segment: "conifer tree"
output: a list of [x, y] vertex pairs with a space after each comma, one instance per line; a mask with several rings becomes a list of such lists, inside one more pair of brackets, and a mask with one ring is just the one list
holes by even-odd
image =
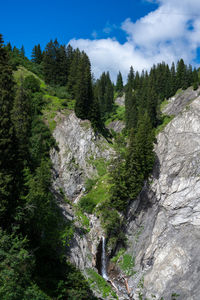
[[177, 84], [176, 71], [174, 62], [172, 62], [171, 68], [170, 72], [171, 70], [171, 77], [170, 92], [170, 96], [172, 96], [176, 93], [177, 89]]
[[14, 83], [12, 75], [12, 70], [8, 62], [9, 60], [6, 48], [4, 48], [2, 35], [0, 33], [0, 200], [0, 222], [2, 225], [9, 224], [10, 219], [13, 213], [15, 207], [15, 203], [17, 195], [17, 191], [15, 183], [16, 181], [16, 142], [13, 125], [11, 119], [11, 112], [13, 107], [14, 97]]
[[75, 112], [77, 116], [78, 117], [82, 119], [86, 119], [89, 117], [89, 113], [92, 105], [93, 99], [93, 95], [91, 77], [91, 72], [90, 68], [91, 68], [89, 59], [87, 55], [83, 52], [81, 54], [81, 59], [79, 63], [77, 72], [76, 89], [76, 93], [75, 98], [76, 96]]
[[36, 45], [35, 45], [32, 51], [31, 58], [32, 56], [32, 61], [38, 64], [40, 64], [42, 61], [43, 57], [41, 48], [40, 44]]
[[186, 89], [188, 85], [187, 81], [186, 72], [186, 66], [183, 60], [184, 59], [180, 59], [177, 64], [177, 87], [179, 88]]
[[123, 91], [123, 81], [122, 76], [120, 70], [117, 76], [116, 87], [116, 91], [121, 95]]
[[126, 128], [129, 129], [131, 128], [137, 124], [137, 98], [136, 93], [133, 97], [134, 81], [134, 73], [132, 65], [131, 67], [128, 75], [127, 86], [126, 84], [125, 102], [125, 116]]
[[67, 88], [70, 93], [71, 94], [73, 98], [75, 98], [77, 87], [77, 81], [78, 71], [78, 67], [80, 63], [81, 57], [81, 53], [79, 49], [77, 48], [74, 52], [72, 56], [71, 63], [70, 62], [68, 58], [68, 64], [70, 63], [69, 73], [68, 75]]
[[114, 96], [113, 85], [111, 81], [109, 72], [105, 73], [104, 71], [101, 76], [97, 81], [95, 85], [95, 95], [98, 100], [102, 118], [105, 119], [110, 112], [112, 111], [114, 102]]
[[18, 140], [19, 150], [18, 148], [19, 152], [18, 156], [21, 161], [22, 166], [23, 162], [28, 159], [27, 154], [28, 156], [28, 141], [30, 133], [31, 119], [31, 113], [30, 94], [24, 89], [23, 84], [23, 79], [21, 79], [21, 83], [19, 88], [17, 90], [16, 94], [12, 111], [12, 122], [13, 122], [17, 140]]

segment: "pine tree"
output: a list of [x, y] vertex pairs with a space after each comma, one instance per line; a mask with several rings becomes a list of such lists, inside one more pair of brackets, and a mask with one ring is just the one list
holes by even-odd
[[172, 62], [171, 71], [170, 69], [171, 73], [171, 77], [170, 92], [170, 96], [176, 95], [175, 94], [177, 90], [177, 84], [176, 71], [174, 62]]
[[105, 119], [106, 119], [107, 115], [112, 111], [114, 102], [114, 94], [113, 85], [111, 81], [109, 72], [105, 73], [106, 72], [103, 72], [99, 80], [97, 80], [95, 87], [95, 93], [96, 97], [98, 100], [102, 118]]
[[13, 107], [14, 97], [14, 83], [12, 75], [12, 70], [8, 62], [9, 60], [7, 52], [3, 45], [3, 39], [1, 34], [0, 37], [0, 200], [0, 224], [9, 224], [11, 218], [15, 207], [15, 203], [17, 195], [17, 191], [15, 183], [16, 181], [16, 142], [13, 125], [11, 119], [11, 112]]
[[123, 89], [123, 81], [122, 76], [120, 70], [117, 76], [116, 87], [116, 91], [121, 95], [122, 95]]
[[18, 157], [20, 158], [21, 162], [22, 165], [28, 158], [28, 142], [30, 133], [31, 119], [31, 113], [30, 94], [24, 89], [23, 84], [23, 79], [21, 79], [21, 84], [19, 88], [17, 90], [16, 94], [12, 111], [12, 121], [14, 125], [16, 135], [18, 142], [19, 148], [19, 152]]
[[183, 60], [184, 59], [180, 59], [177, 64], [177, 87], [180, 88], [185, 89], [189, 86], [188, 85], [186, 74], [186, 66]]
[[40, 44], [36, 45], [35, 45], [32, 51], [31, 58], [32, 56], [32, 61], [35, 63], [40, 64], [42, 62], [43, 56]]
[[82, 119], [87, 119], [89, 116], [93, 99], [93, 95], [91, 77], [91, 68], [89, 59], [87, 55], [83, 52], [81, 54], [81, 59], [78, 66], [77, 72], [76, 91], [76, 96], [75, 94], [76, 99], [75, 110], [76, 116]]
[[[73, 98], [75, 98], [77, 87], [77, 85], [78, 69], [81, 59], [81, 53], [79, 49], [77, 48], [74, 52], [72, 56], [68, 77], [67, 88], [70, 93], [71, 94]], [[68, 58], [68, 63], [70, 62]]]
[[125, 116], [126, 128], [129, 129], [136, 125], [137, 123], [137, 97], [135, 93], [133, 96], [134, 82], [134, 73], [133, 68], [131, 65], [130, 71], [128, 75], [127, 86], [126, 84], [125, 102]]
[[22, 46], [20, 50], [20, 53], [23, 59], [25, 56], [25, 49], [23, 45]]

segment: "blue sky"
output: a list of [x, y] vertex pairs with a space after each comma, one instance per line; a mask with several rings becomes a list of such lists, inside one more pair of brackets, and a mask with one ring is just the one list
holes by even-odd
[[49, 40], [57, 37], [60, 43], [65, 44], [71, 43], [73, 47], [78, 47], [88, 53], [92, 64], [92, 70], [97, 78], [104, 71], [110, 71], [112, 79], [114, 80], [119, 69], [125, 78], [131, 65], [137, 70], [148, 69], [155, 63], [165, 61], [169, 63], [183, 57], [186, 63], [199, 64], [200, 44], [200, 13], [200, 0], [97, 0], [74, 1], [62, 0], [52, 1], [40, 0], [30, 1], [20, 0], [8, 0], [1, 3], [0, 32], [3, 34], [5, 42], [10, 42], [20, 48], [22, 44], [25, 46], [26, 55], [30, 57], [31, 51], [35, 44], [40, 43], [43, 49]]

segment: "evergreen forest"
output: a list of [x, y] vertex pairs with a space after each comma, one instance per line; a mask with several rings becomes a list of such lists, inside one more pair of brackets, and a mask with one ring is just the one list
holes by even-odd
[[[11, 300], [86, 299], [96, 299], [87, 280], [67, 259], [67, 249], [73, 234], [74, 224], [64, 219], [51, 188], [52, 178], [50, 152], [52, 148], [59, 149], [52, 135], [55, 125], [53, 118], [56, 112], [66, 108], [74, 111], [78, 118], [90, 121], [95, 133], [103, 135], [115, 149], [116, 155], [109, 167], [109, 196], [96, 210], [95, 205], [88, 196], [80, 200], [80, 210], [89, 214], [96, 212], [100, 217], [105, 231], [114, 251], [117, 244], [127, 244], [122, 232], [128, 205], [137, 198], [144, 184], [149, 180], [155, 160], [153, 146], [156, 141], [156, 132], [169, 120], [160, 112], [164, 102], [180, 90], [184, 90], [191, 86], [196, 90], [199, 85], [199, 72], [190, 65], [186, 65], [182, 59], [170, 66], [163, 62], [153, 66], [149, 71], [144, 71], [140, 73], [131, 66], [125, 83], [119, 70], [115, 85], [111, 80], [109, 72], [105, 71], [97, 80], [92, 76], [90, 60], [86, 53], [70, 46], [60, 45], [57, 39], [50, 41], [43, 50], [39, 44], [34, 46], [31, 59], [27, 59], [24, 47], [18, 49], [10, 43], [5, 44], [0, 33], [0, 300]], [[124, 122], [125, 127], [119, 135], [107, 128], [107, 123], [115, 118]], [[125, 96], [125, 109], [119, 112], [115, 102], [115, 98]], [[51, 97], [55, 106], [50, 106], [49, 101]]]

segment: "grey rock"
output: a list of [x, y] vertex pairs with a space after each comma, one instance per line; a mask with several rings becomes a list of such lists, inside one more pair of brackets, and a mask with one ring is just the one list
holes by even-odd
[[125, 93], [123, 96], [119, 97], [118, 96], [115, 100], [115, 103], [121, 106], [124, 106], [125, 104]]
[[[129, 279], [129, 285], [132, 289], [133, 298], [137, 299], [140, 290], [146, 298], [151, 299], [152, 295], [155, 295], [156, 299], [164, 298], [164, 300], [171, 300], [172, 292], [181, 295], [176, 299], [187, 300], [200, 300], [200, 294], [200, 200], [200, 97], [198, 97], [184, 108], [179, 115], [177, 109], [169, 105], [166, 111], [177, 115], [157, 137], [157, 143], [155, 147], [157, 158], [152, 178], [150, 180], [151, 184], [144, 186], [143, 190], [136, 201], [130, 205], [127, 224], [128, 250], [131, 255], [135, 257], [135, 269], [137, 273]], [[138, 279], [144, 280], [143, 287], [138, 289]], [[189, 98], [195, 97], [192, 90]], [[188, 95], [188, 89], [183, 97]]]
[[194, 91], [192, 87], [189, 87], [187, 90], [179, 92], [178, 94], [172, 97], [168, 100], [168, 105], [164, 108], [162, 112], [167, 115], [177, 115], [182, 111], [184, 107], [197, 97], [200, 93], [200, 88]]
[[74, 113], [72, 113], [66, 116], [61, 113], [57, 113], [57, 125], [53, 133], [53, 135], [59, 147], [59, 152], [52, 148], [51, 155], [51, 159], [53, 163], [53, 186], [55, 190], [62, 189], [66, 196], [71, 200], [77, 198], [80, 193], [84, 189], [84, 185], [87, 178], [94, 177], [97, 173], [95, 166], [92, 163], [95, 159], [102, 158], [108, 161], [114, 152], [105, 139], [98, 133], [95, 134], [88, 120], [81, 120], [76, 117]]
[[113, 130], [117, 133], [120, 133], [125, 127], [125, 125], [123, 121], [117, 120], [118, 121], [113, 121], [110, 123], [109, 124], [107, 127], [108, 129], [112, 129]]

